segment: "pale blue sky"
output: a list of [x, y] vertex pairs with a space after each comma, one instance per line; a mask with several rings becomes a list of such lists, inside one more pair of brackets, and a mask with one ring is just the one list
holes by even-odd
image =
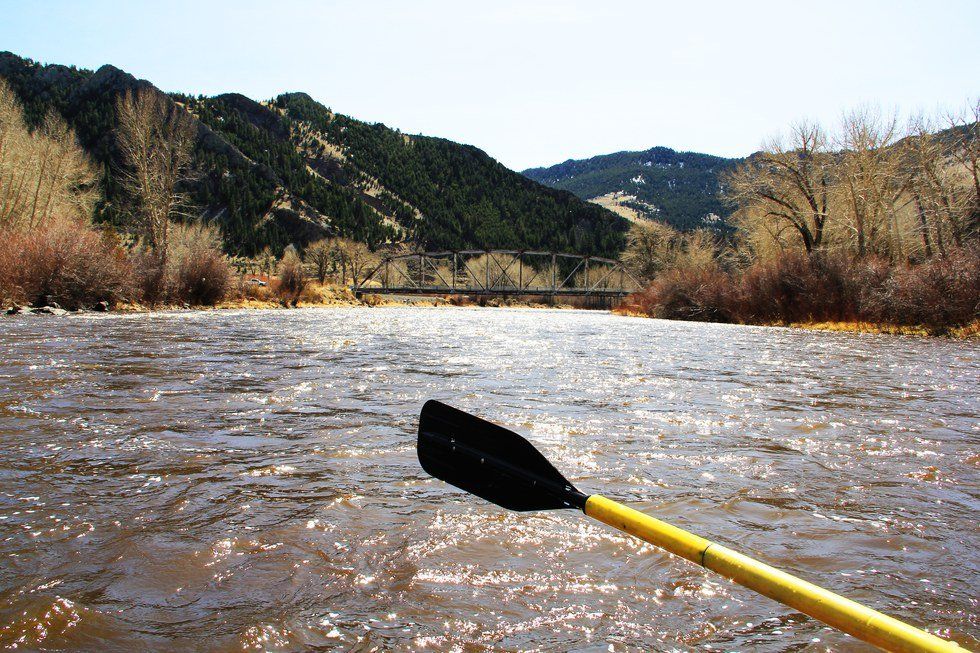
[[0, 0], [0, 48], [42, 61], [94, 68], [109, 62], [170, 91], [210, 94], [237, 91], [259, 100], [300, 89], [340, 112], [402, 129], [472, 143], [516, 169], [616, 151], [661, 146], [726, 155], [744, 155], [792, 121], [805, 117], [833, 123], [844, 109], [867, 103], [910, 111], [962, 105], [980, 93], [980, 1], [712, 2], [543, 1], [447, 2], [437, 0], [324, 2], [281, 0], [221, 2], [169, 0], [159, 2]]

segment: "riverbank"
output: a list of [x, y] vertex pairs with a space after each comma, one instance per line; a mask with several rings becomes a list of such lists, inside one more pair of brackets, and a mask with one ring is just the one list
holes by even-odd
[[[963, 340], [972, 339], [980, 339], [980, 318], [964, 326], [941, 330], [933, 329], [925, 325], [900, 325], [859, 321], [834, 321], [754, 322], [718, 322], [747, 326], [760, 326], [790, 328], [816, 331], [917, 336], [922, 337], [943, 337]], [[629, 306], [612, 310], [614, 314], [632, 317], [668, 319], [645, 313]]]
[[920, 325], [909, 326], [905, 325], [879, 324], [864, 322], [803, 322], [784, 324], [774, 324], [769, 326], [781, 326], [819, 331], [905, 335], [929, 337], [948, 337], [956, 339], [980, 339], [980, 319], [961, 327], [955, 327], [942, 331], [933, 330], [926, 326]]
[[183, 303], [161, 303], [150, 305], [135, 301], [121, 301], [111, 306], [103, 302], [95, 308], [80, 310], [66, 310], [53, 300], [45, 304], [29, 306], [14, 304], [5, 308], [3, 312], [8, 315], [25, 314], [62, 315], [80, 312], [144, 313], [158, 311], [203, 310], [209, 311], [226, 310], [280, 310], [294, 308], [406, 307], [463, 307], [575, 309], [573, 305], [561, 303], [549, 304], [510, 298], [505, 299], [491, 298], [484, 300], [466, 296], [393, 296], [374, 293], [363, 293], [359, 298], [345, 285], [309, 283], [303, 290], [298, 300], [294, 303], [285, 301], [263, 281], [256, 279], [263, 284], [241, 285], [238, 292], [211, 305]]
[[[210, 306], [177, 305], [173, 304], [150, 306], [132, 302], [122, 302], [105, 311], [81, 311], [86, 312], [108, 312], [128, 314], [166, 311], [287, 310], [294, 308], [413, 307], [429, 308], [444, 307], [549, 309], [575, 310], [580, 308], [566, 304], [547, 304], [509, 299], [504, 301], [492, 299], [484, 303], [461, 297], [403, 297], [396, 299], [378, 294], [365, 294], [359, 299], [346, 287], [326, 286], [318, 289], [292, 307], [277, 299], [242, 296], [227, 299]], [[980, 339], [980, 319], [969, 324], [940, 331], [921, 325], [900, 325], [854, 321], [726, 322], [739, 325], [777, 327], [831, 332], [899, 335], [923, 337], [941, 337], [961, 340]], [[21, 307], [15, 306], [4, 311], [7, 315], [18, 314], [64, 315], [80, 312], [63, 310], [58, 307]], [[609, 311], [619, 316], [650, 318], [655, 317], [630, 307], [622, 307]], [[687, 323], [693, 320], [676, 320]]]
[[727, 267], [715, 264], [690, 265], [671, 269], [656, 276], [646, 288], [626, 298], [622, 311], [650, 317], [724, 323], [800, 327], [819, 330], [937, 336], [972, 337], [980, 330], [980, 249], [967, 245], [946, 251], [946, 255], [915, 264], [894, 262], [874, 257], [856, 258], [843, 253], [785, 254], [771, 260], [759, 260], [746, 267]]

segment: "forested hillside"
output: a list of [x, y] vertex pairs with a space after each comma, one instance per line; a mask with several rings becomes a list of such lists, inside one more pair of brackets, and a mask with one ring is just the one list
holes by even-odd
[[500, 247], [553, 249], [580, 252], [616, 252], [622, 248], [625, 223], [598, 207], [583, 203], [570, 193], [547, 189], [506, 168], [477, 148], [438, 138], [405, 135], [379, 124], [369, 124], [333, 113], [303, 93], [293, 93], [278, 97], [273, 104], [311, 133], [327, 142], [320, 145], [322, 158], [331, 156], [328, 145], [339, 147], [343, 163], [379, 182], [393, 199], [397, 198], [421, 212], [423, 218], [403, 226], [414, 228], [417, 241], [433, 247], [460, 248], [493, 244]]
[[[370, 124], [337, 114], [303, 94], [294, 92], [262, 104], [235, 93], [212, 97], [168, 96], [193, 116], [197, 135], [191, 175], [182, 184], [190, 200], [188, 215], [201, 215], [222, 227], [229, 252], [249, 256], [267, 247], [279, 252], [290, 243], [299, 245], [335, 234], [356, 239], [374, 248], [404, 242], [437, 249], [499, 247], [558, 250], [614, 256], [624, 248], [627, 221], [568, 192], [546, 188], [502, 166], [479, 149], [438, 138], [406, 135], [380, 124]], [[39, 126], [50, 111], [63, 117], [101, 169], [102, 198], [95, 212], [98, 221], [125, 223], [125, 198], [116, 179], [119, 168], [116, 104], [120, 94], [144, 87], [163, 95], [150, 84], [109, 65], [93, 71], [57, 65], [43, 65], [9, 53], [0, 53], [0, 76], [7, 80], [23, 105], [28, 124]]]
[[661, 146], [641, 152], [621, 152], [580, 160], [570, 160], [554, 166], [528, 169], [523, 174], [534, 181], [575, 193], [579, 198], [618, 205], [639, 218], [656, 219], [682, 230], [709, 227], [725, 231], [730, 228], [724, 219], [729, 211], [719, 196], [719, 176], [732, 168], [739, 160], [688, 152], [678, 152]]

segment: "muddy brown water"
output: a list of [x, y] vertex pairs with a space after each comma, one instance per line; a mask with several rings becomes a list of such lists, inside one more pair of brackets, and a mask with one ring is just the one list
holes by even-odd
[[510, 514], [424, 476], [413, 452], [417, 414], [424, 399], [438, 398], [527, 434], [585, 493], [596, 490], [965, 644], [979, 648], [980, 356], [976, 343], [647, 320], [593, 312], [492, 309], [385, 308], [12, 318], [0, 321], [0, 645], [21, 650], [548, 650], [866, 650], [861, 643], [573, 512]]

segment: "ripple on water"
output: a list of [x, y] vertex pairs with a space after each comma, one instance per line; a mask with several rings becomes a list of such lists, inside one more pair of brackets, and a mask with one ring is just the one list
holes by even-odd
[[975, 649], [980, 643], [976, 515], [980, 506], [980, 431], [975, 390], [980, 362], [975, 345], [950, 341], [667, 322], [570, 311], [376, 309], [97, 316], [47, 322], [15, 318], [3, 322], [0, 337], [0, 412], [0, 647], [164, 651], [205, 646], [218, 651], [331, 649], [755, 650], [844, 649], [854, 645], [838, 634], [672, 556], [572, 513], [508, 514], [426, 477], [413, 452], [417, 413], [424, 400], [436, 397], [524, 432], [585, 492], [602, 492], [912, 621], [939, 629]]

